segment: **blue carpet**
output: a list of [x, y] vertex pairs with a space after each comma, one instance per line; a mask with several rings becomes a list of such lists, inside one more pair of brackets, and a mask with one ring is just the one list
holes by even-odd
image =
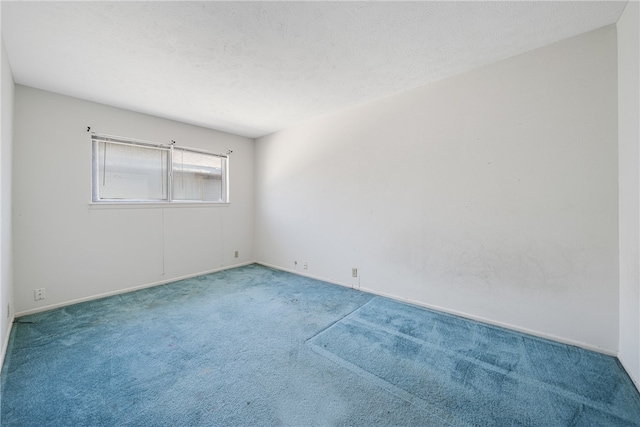
[[311, 339], [309, 343], [319, 353], [414, 404], [424, 406], [451, 425], [506, 426], [524, 425], [529, 426], [625, 426], [640, 425], [640, 401], [632, 384], [615, 359], [604, 355], [440, 313], [381, 298], [374, 299]]
[[2, 426], [348, 426], [640, 426], [640, 397], [615, 358], [462, 319], [255, 265], [253, 265], [19, 318], [13, 328], [0, 383], [1, 403], [0, 422]]

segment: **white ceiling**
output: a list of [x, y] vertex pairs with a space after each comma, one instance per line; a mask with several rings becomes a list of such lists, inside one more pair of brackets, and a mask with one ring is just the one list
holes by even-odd
[[83, 2], [2, 2], [2, 34], [16, 83], [93, 101], [251, 137], [261, 136], [312, 118], [404, 91], [616, 22], [627, 2], [395, 2]]

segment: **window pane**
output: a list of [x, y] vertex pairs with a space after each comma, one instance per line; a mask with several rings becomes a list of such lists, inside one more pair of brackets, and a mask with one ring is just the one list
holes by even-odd
[[173, 200], [210, 201], [217, 202], [224, 201], [225, 195], [224, 188], [224, 169], [226, 159], [213, 155], [181, 149], [174, 149], [173, 156], [173, 167], [172, 196]]
[[98, 153], [98, 193], [100, 199], [156, 200], [168, 200], [167, 182], [168, 150], [152, 148], [131, 144], [123, 144], [100, 141]]

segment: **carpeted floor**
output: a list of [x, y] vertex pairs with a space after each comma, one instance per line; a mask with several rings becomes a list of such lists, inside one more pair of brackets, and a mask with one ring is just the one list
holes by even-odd
[[615, 358], [396, 302], [388, 299], [258, 266], [253, 265], [20, 318], [13, 329], [2, 374], [0, 425], [9, 426], [486, 426], [640, 426], [640, 396]]

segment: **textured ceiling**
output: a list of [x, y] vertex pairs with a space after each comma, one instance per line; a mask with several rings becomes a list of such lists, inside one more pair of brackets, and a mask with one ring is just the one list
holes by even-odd
[[255, 138], [315, 117], [394, 94], [616, 22], [626, 2], [206, 2], [2, 2], [2, 35], [17, 83], [119, 107], [248, 136]]

